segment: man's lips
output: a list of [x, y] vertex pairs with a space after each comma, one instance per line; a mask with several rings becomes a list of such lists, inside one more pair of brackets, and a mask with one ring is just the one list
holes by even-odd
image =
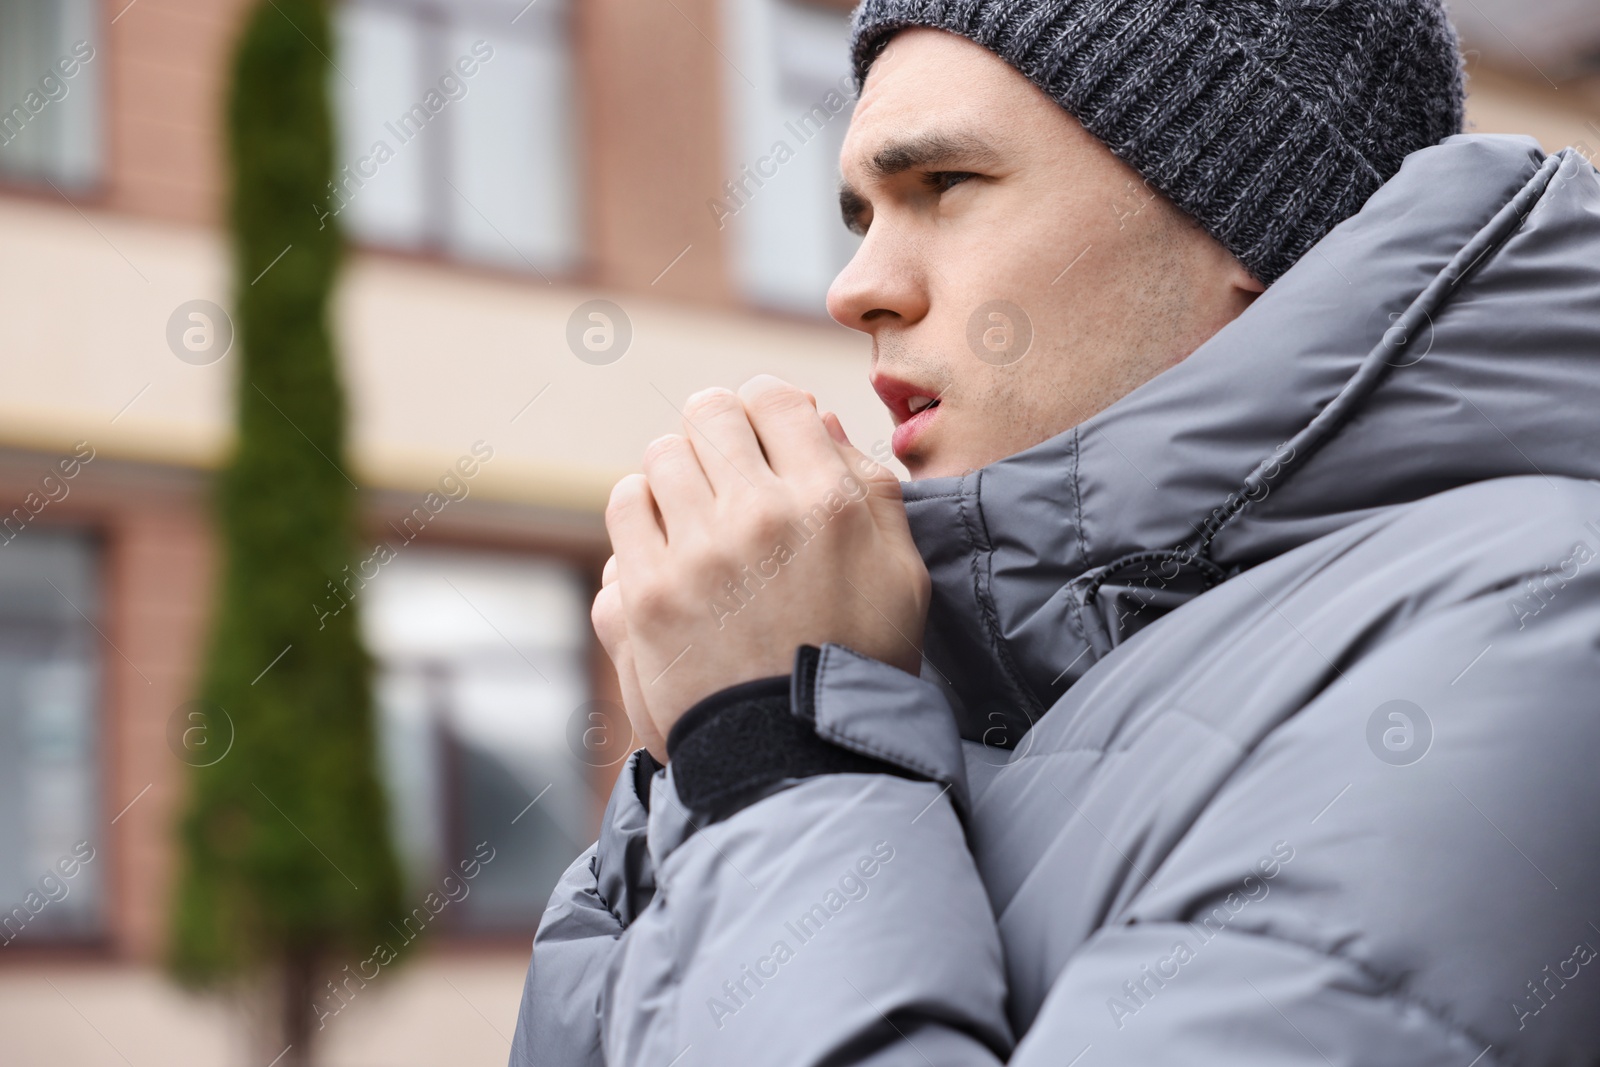
[[904, 459], [917, 439], [922, 436], [940, 412], [940, 391], [884, 375], [873, 375], [872, 386], [889, 411], [896, 426], [892, 440], [892, 448], [897, 457]]
[[872, 386], [889, 411], [897, 427], [922, 411], [937, 406], [942, 391], [926, 385], [920, 385], [882, 374], [874, 374], [871, 379]]
[[892, 449], [897, 458], [905, 462], [916, 442], [926, 431], [941, 411], [936, 405], [917, 413], [895, 427], [891, 440]]

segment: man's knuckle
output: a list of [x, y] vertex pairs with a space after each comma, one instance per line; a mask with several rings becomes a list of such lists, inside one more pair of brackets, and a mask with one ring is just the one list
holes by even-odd
[[763, 414], [779, 414], [810, 406], [803, 392], [791, 386], [783, 386], [765, 389], [752, 395], [747, 402], [753, 412]]
[[763, 544], [782, 531], [787, 525], [793, 514], [790, 503], [783, 494], [770, 491], [757, 493], [739, 512], [738, 522], [746, 537]]
[[604, 639], [611, 633], [619, 620], [619, 606], [611, 597], [597, 596], [591, 606], [591, 622], [599, 636]]
[[656, 466], [664, 460], [673, 457], [679, 450], [687, 445], [685, 438], [678, 434], [666, 434], [651, 441], [646, 447], [644, 455], [644, 465], [647, 470]]
[[731, 555], [724, 537], [712, 535], [709, 531], [687, 532], [674, 547], [674, 568], [682, 581], [692, 583], [721, 568]]
[[625, 518], [644, 504], [648, 487], [647, 479], [641, 474], [630, 474], [617, 482], [613, 487], [606, 506], [605, 515], [608, 525], [614, 524], [617, 520]]
[[771, 545], [783, 538], [790, 526], [786, 516], [775, 513], [764, 513], [753, 518], [750, 530], [750, 538], [756, 545], [764, 547]]
[[634, 594], [632, 609], [635, 623], [648, 632], [659, 629], [674, 616], [674, 599], [670, 590], [664, 589], [658, 585], [647, 585]]
[[628, 507], [641, 496], [646, 483], [642, 475], [636, 473], [624, 476], [613, 486], [607, 506], [622, 507]]
[[730, 411], [738, 407], [740, 402], [736, 394], [724, 388], [716, 387], [696, 392], [686, 401], [684, 411], [691, 421], [712, 418]]
[[653, 577], [641, 581], [630, 596], [632, 610], [641, 622], [647, 625], [670, 619], [676, 614], [677, 602], [677, 591], [672, 583]]

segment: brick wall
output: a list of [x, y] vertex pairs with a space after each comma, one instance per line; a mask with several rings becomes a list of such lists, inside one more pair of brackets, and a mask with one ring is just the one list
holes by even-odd
[[222, 143], [218, 133], [225, 103], [226, 66], [246, 0], [139, 0], [131, 7], [126, 0], [105, 0], [107, 170], [104, 203], [112, 209], [178, 222], [208, 224], [219, 220], [223, 189]]

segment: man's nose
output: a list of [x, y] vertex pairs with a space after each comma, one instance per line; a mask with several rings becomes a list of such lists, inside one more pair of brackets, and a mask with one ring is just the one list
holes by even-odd
[[871, 333], [886, 321], [895, 321], [904, 326], [920, 320], [928, 311], [928, 292], [922, 278], [920, 257], [907, 241], [880, 225], [870, 230], [850, 261], [834, 280], [827, 293], [827, 306], [830, 316], [848, 328]]

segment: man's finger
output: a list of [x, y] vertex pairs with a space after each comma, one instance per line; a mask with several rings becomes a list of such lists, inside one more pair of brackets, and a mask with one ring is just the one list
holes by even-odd
[[652, 756], [663, 766], [667, 761], [664, 739], [647, 711], [629, 643], [625, 639], [611, 655], [617, 671], [626, 716], [635, 740], [649, 750]]
[[825, 427], [841, 460], [866, 491], [870, 508], [877, 526], [884, 530], [905, 531], [909, 537], [908, 521], [906, 517], [901, 483], [893, 470], [857, 449], [849, 440], [835, 414], [829, 411], [823, 417]]
[[642, 474], [630, 474], [619, 481], [612, 490], [605, 513], [605, 522], [615, 554], [619, 559], [619, 568], [625, 569], [629, 561], [635, 559], [647, 564], [659, 557], [666, 549], [665, 533], [660, 523], [648, 479]]
[[592, 602], [590, 620], [596, 635], [607, 652], [615, 658], [612, 650], [626, 640], [626, 623], [619, 589], [604, 585]]
[[738, 395], [724, 388], [710, 388], [691, 395], [685, 403], [685, 435], [689, 440], [715, 494], [720, 497], [752, 488], [772, 475], [744, 406]]
[[817, 475], [818, 471], [831, 470], [838, 466], [838, 455], [835, 445], [811, 401], [804, 392], [771, 375], [758, 375], [740, 387], [739, 394], [749, 414], [749, 418], [772, 471], [783, 479]]
[[715, 503], [712, 488], [694, 449], [683, 436], [669, 434], [652, 441], [645, 451], [644, 469], [654, 500], [662, 515], [669, 544], [688, 531], [705, 523]]
[[603, 587], [595, 599], [591, 611], [591, 621], [616, 671], [625, 713], [634, 736], [632, 740], [642, 744], [661, 762], [665, 762], [665, 753], [660, 734], [647, 713], [628, 640], [620, 590], [613, 587]]

